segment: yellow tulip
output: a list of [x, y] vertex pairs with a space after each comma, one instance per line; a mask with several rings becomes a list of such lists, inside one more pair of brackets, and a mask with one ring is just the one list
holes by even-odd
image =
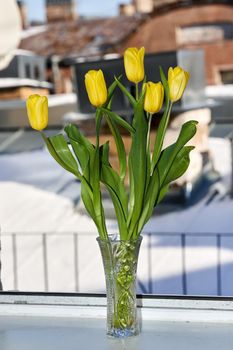
[[173, 69], [172, 67], [169, 68], [168, 75], [169, 95], [171, 101], [174, 102], [178, 101], [182, 96], [188, 82], [190, 75], [188, 72], [184, 71], [181, 67], [178, 66]]
[[47, 127], [48, 123], [48, 100], [46, 96], [41, 96], [37, 94], [33, 94], [35, 95], [30, 95], [26, 102], [27, 112], [30, 124], [33, 129], [40, 131]]
[[88, 96], [90, 102], [93, 106], [98, 107], [102, 106], [107, 100], [107, 89], [104, 77], [102, 70], [90, 70], [85, 75], [85, 84]]
[[137, 48], [129, 48], [125, 51], [124, 56], [124, 64], [126, 75], [129, 81], [130, 81], [134, 83], [138, 83], [144, 79], [144, 62], [145, 48], [143, 47], [138, 50]]
[[145, 111], [146, 111], [152, 114], [159, 112], [162, 107], [163, 103], [164, 95], [164, 88], [161, 82], [155, 83], [151, 82], [147, 82], [144, 86], [144, 87], [146, 90], [145, 94], [144, 107]]

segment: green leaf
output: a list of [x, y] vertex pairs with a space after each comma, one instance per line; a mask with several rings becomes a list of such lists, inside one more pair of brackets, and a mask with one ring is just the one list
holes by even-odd
[[141, 89], [139, 97], [140, 99], [143, 94], [145, 92], [143, 91], [143, 87], [146, 82], [147, 78], [146, 79], [146, 75], [145, 75], [143, 80], [141, 84]]
[[93, 163], [93, 168], [91, 172], [91, 181], [93, 192], [93, 204], [97, 221], [102, 235], [105, 236], [107, 233], [105, 222], [104, 210], [103, 209], [102, 202], [102, 198], [100, 186], [100, 157], [99, 136], [101, 126], [102, 114], [101, 109], [97, 109], [96, 112], [96, 144]]
[[101, 108], [101, 110], [104, 114], [105, 113], [113, 120], [118, 124], [122, 126], [125, 129], [132, 134], [135, 133], [135, 129], [126, 121], [117, 114], [114, 112], [110, 111], [110, 110], [105, 108]]
[[159, 174], [156, 168], [155, 170], [151, 177], [150, 178], [149, 185], [148, 185], [144, 199], [144, 201], [142, 213], [139, 221], [138, 230], [140, 232], [146, 223], [150, 218], [153, 212], [154, 206], [159, 193], [160, 185]]
[[107, 141], [107, 142], [100, 146], [100, 154], [101, 162], [107, 165], [109, 165], [109, 141]]
[[57, 162], [65, 169], [72, 173], [78, 177], [82, 176], [81, 175], [78, 168], [78, 165], [70, 150], [68, 145], [63, 135], [61, 134], [53, 136], [47, 138], [43, 133], [42, 136], [45, 142], [50, 153]]
[[[139, 100], [135, 108], [134, 114], [133, 125], [135, 129], [135, 133], [132, 136], [132, 140], [131, 149], [129, 155], [129, 161], [131, 165], [128, 170], [131, 172], [130, 179], [133, 175], [133, 183], [134, 197], [133, 199], [134, 205], [130, 219], [129, 230], [129, 236], [135, 236], [139, 233], [137, 229], [137, 225], [141, 214], [145, 189], [146, 178], [147, 160], [147, 123], [144, 111], [144, 100], [145, 92]], [[129, 189], [132, 191], [132, 188]]]
[[194, 135], [196, 131], [196, 121], [189, 121], [183, 125], [179, 136], [176, 143], [168, 147], [163, 151], [159, 160], [152, 174], [147, 188], [145, 197], [144, 202], [143, 211], [139, 221], [138, 230], [140, 232], [145, 224], [149, 219], [153, 212], [154, 206], [158, 204], [163, 198], [168, 190], [170, 182], [173, 181], [179, 177], [184, 174], [188, 167], [189, 163], [189, 154], [193, 147], [189, 146], [183, 147]]
[[78, 166], [70, 151], [68, 146], [65, 140], [63, 135], [58, 135], [53, 137], [47, 138], [43, 133], [42, 135], [44, 140], [50, 153], [57, 162], [67, 171], [71, 172], [79, 178], [81, 182], [81, 193], [86, 209], [93, 219], [95, 223], [96, 221], [95, 214], [93, 210], [93, 196], [92, 191], [89, 184], [84, 177], [80, 174], [78, 170], [77, 171]]
[[82, 170], [82, 174], [85, 176], [88, 181], [90, 180], [89, 175], [89, 165], [90, 159], [89, 154], [87, 150], [84, 146], [79, 144], [75, 141], [71, 139], [70, 138], [70, 142], [73, 150], [79, 162], [80, 166]]
[[165, 97], [166, 105], [165, 110], [161, 119], [156, 135], [155, 143], [153, 152], [151, 169], [151, 173], [152, 173], [156, 165], [161, 154], [162, 149], [165, 135], [167, 128], [171, 111], [172, 105], [169, 100], [169, 90], [168, 83], [164, 74], [164, 73], [161, 66], [160, 69], [160, 74], [165, 93]]
[[164, 186], [163, 186], [161, 190], [160, 191], [157, 201], [155, 204], [156, 205], [160, 203], [162, 201], [169, 189], [169, 184], [168, 184]]
[[[84, 177], [82, 177], [82, 197], [86, 208], [89, 213], [92, 217], [95, 223], [102, 238], [107, 237], [107, 233], [105, 225], [104, 215], [103, 208], [101, 200], [101, 196], [99, 178], [99, 134], [101, 123], [101, 111], [97, 108], [96, 115], [96, 127], [97, 143], [97, 147], [94, 147], [86, 137], [82, 135], [82, 134], [76, 126], [70, 124], [65, 127], [66, 132], [74, 149], [75, 153], [83, 167], [83, 171]], [[87, 165], [87, 160], [84, 159], [85, 154], [89, 154], [88, 168]]]
[[[183, 175], [186, 171], [188, 167], [190, 162], [190, 158], [189, 156], [190, 152], [196, 147], [190, 146], [184, 146], [179, 152], [174, 160], [170, 169], [166, 177], [163, 182], [164, 186], [175, 180]], [[165, 148], [163, 155], [161, 157], [165, 156], [166, 150]], [[169, 147], [174, 147], [173, 145]], [[168, 154], [170, 153], [169, 151]]]
[[[112, 102], [114, 95], [115, 90], [117, 86], [117, 82], [115, 80], [110, 86], [108, 89], [108, 98], [106, 103], [105, 103], [103, 107], [105, 107], [109, 109], [111, 109]], [[117, 79], [120, 80], [122, 76], [121, 74]]]
[[115, 77], [115, 81], [116, 80], [118, 86], [123, 93], [128, 99], [133, 108], [137, 107], [136, 106], [137, 101], [135, 99], [125, 87], [123, 84], [121, 84], [119, 80]]
[[134, 180], [132, 164], [131, 158], [129, 155], [128, 160], [129, 178], [130, 189], [129, 204], [129, 212], [127, 222], [127, 226], [129, 227], [132, 215], [134, 208], [135, 197]]
[[100, 236], [102, 240], [108, 240], [108, 237], [106, 229], [104, 230], [99, 220], [96, 216], [95, 209], [93, 205], [93, 194], [90, 190], [89, 184], [86, 181], [84, 177], [82, 177], [81, 188], [81, 196], [86, 209], [89, 214], [93, 220], [96, 226]]
[[90, 153], [94, 154], [94, 147], [91, 143], [80, 131], [76, 125], [72, 124], [67, 124], [64, 129], [68, 137], [73, 140], [84, 146], [88, 151]]
[[101, 180], [105, 185], [108, 190], [112, 200], [114, 206], [117, 219], [120, 233], [121, 239], [126, 240], [127, 238], [127, 224], [128, 198], [124, 186], [124, 185], [119, 176], [111, 167], [112, 166], [102, 163], [101, 168]]
[[42, 133], [42, 136], [45, 142], [50, 153], [57, 162], [65, 169], [70, 172], [71, 172], [79, 178], [81, 182], [81, 195], [86, 209], [92, 218], [96, 225], [99, 233], [102, 239], [107, 239], [107, 232], [105, 227], [96, 215], [95, 209], [93, 203], [93, 193], [90, 184], [85, 177], [81, 175], [78, 169], [78, 165], [69, 148], [65, 139], [63, 135], [58, 135], [48, 138]]
[[120, 176], [121, 180], [124, 180], [126, 172], [126, 154], [124, 144], [120, 133], [113, 119], [112, 119], [107, 115], [105, 115], [105, 118], [108, 124], [110, 130], [114, 138], [115, 143], [117, 148], [119, 162], [120, 168]]
[[82, 182], [81, 185], [81, 196], [86, 209], [89, 214], [95, 223], [98, 228], [98, 223], [95, 216], [95, 213], [93, 205], [93, 197], [92, 197], [87, 189], [85, 182]]
[[180, 149], [196, 134], [198, 121], [192, 120], [189, 121], [183, 124], [178, 138], [176, 142], [176, 150], [179, 149]]
[[114, 207], [119, 206], [123, 213], [123, 218], [125, 223], [128, 212], [128, 198], [127, 194], [125, 190], [124, 183], [121, 179], [117, 173], [111, 166], [109, 162], [109, 141], [108, 141], [100, 147], [101, 168], [101, 181], [107, 186], [109, 190], [114, 191], [109, 194], [113, 197], [112, 198], [113, 202], [115, 202]]
[[70, 172], [72, 172], [72, 170], [69, 166], [64, 163], [62, 159], [60, 159], [60, 158], [56, 152], [56, 151], [50, 141], [46, 136], [44, 133], [41, 133], [43, 139], [46, 145], [48, 150], [51, 155], [61, 167], [62, 167], [66, 170]]
[[68, 124], [65, 128], [66, 133], [69, 139], [76, 156], [78, 159], [82, 169], [82, 171], [88, 182], [90, 182], [90, 174], [93, 168], [95, 149], [95, 148], [87, 138], [79, 131], [78, 127], [72, 124]]
[[162, 83], [164, 88], [166, 103], [166, 105], [169, 100], [169, 87], [168, 82], [165, 75], [163, 70], [161, 66], [159, 66], [160, 75]]
[[125, 219], [125, 221], [127, 216], [128, 210], [128, 198], [123, 182], [121, 181], [119, 176], [110, 165], [107, 165], [103, 163], [102, 165], [101, 172], [101, 181], [106, 184], [110, 186], [115, 192], [121, 204]]
[[97, 108], [96, 113], [96, 119], [95, 117], [96, 121], [96, 148], [100, 147], [99, 146], [99, 137], [101, 125], [102, 117], [102, 112], [100, 108]]
[[[176, 158], [186, 143], [195, 135], [197, 122], [192, 120], [187, 122], [183, 125], [176, 143], [175, 143], [167, 148], [163, 151], [158, 163], [158, 169], [160, 177], [160, 185], [163, 186], [167, 177], [172, 169], [173, 164], [175, 164]], [[188, 151], [192, 150], [190, 148], [186, 148], [187, 152]]]

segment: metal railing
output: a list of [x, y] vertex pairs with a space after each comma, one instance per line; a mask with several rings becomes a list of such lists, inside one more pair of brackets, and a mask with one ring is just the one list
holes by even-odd
[[222, 283], [221, 264], [222, 266], [221, 257], [221, 241], [223, 237], [232, 237], [233, 241], [233, 233], [225, 233], [221, 234], [217, 233], [201, 233], [197, 232], [195, 233], [190, 233], [147, 233], [148, 239], [148, 285], [146, 289], [143, 285], [143, 292], [151, 294], [153, 293], [152, 278], [152, 269], [153, 271], [152, 262], [152, 244], [151, 242], [152, 238], [157, 236], [162, 237], [180, 237], [181, 261], [182, 269], [181, 273], [182, 287], [182, 294], [187, 296], [188, 292], [188, 284], [187, 277], [189, 273], [187, 267], [187, 237], [197, 237], [201, 238], [212, 237], [216, 238], [216, 271], [217, 295], [220, 296], [222, 295]]
[[[190, 233], [143, 233], [143, 239], [144, 243], [142, 248], [144, 257], [143, 264], [143, 275], [139, 270], [138, 286], [141, 293], [156, 293], [156, 286], [159, 282], [154, 273], [154, 260], [158, 261], [156, 256], [158, 247], [163, 250], [165, 255], [168, 248], [175, 247], [179, 252], [180, 259], [179, 263], [180, 267], [180, 271], [176, 276], [181, 282], [181, 294], [185, 295], [189, 295], [189, 276], [194, 270], [188, 266], [189, 254], [189, 248], [195, 247], [198, 255], [198, 249], [208, 248], [211, 245], [215, 253], [215, 263], [211, 267], [215, 272], [216, 291], [214, 294], [219, 296], [223, 295], [223, 290], [222, 286], [224, 282], [222, 274], [222, 270], [224, 266], [224, 262], [222, 258], [222, 253], [225, 248], [222, 243], [224, 238], [230, 238], [232, 242], [232, 271], [233, 269], [233, 233]], [[79, 259], [79, 255], [84, 254], [85, 256], [85, 251], [79, 253], [79, 244], [90, 235], [87, 240], [94, 240], [96, 235], [94, 233], [66, 232], [40, 232], [26, 233], [2, 232], [1, 236], [2, 244], [2, 249], [4, 252], [4, 242], [5, 238], [11, 241], [11, 253], [8, 249], [8, 255], [12, 254], [12, 268], [13, 278], [12, 289], [19, 290], [19, 272], [22, 262], [19, 261], [19, 255], [24, 254], [22, 244], [19, 248], [19, 242], [24, 237], [29, 237], [33, 241], [33, 237], [40, 237], [40, 242], [33, 249], [33, 244], [30, 253], [33, 256], [40, 245], [41, 252], [40, 255], [40, 262], [43, 272], [43, 291], [47, 292], [52, 291], [50, 286], [52, 277], [49, 271], [49, 266], [55, 257], [50, 255], [48, 247], [53, 243], [47, 241], [50, 237], [72, 239], [72, 252], [69, 248], [66, 253], [70, 256], [73, 255], [72, 269], [73, 273], [73, 292], [81, 292], [79, 276], [81, 271]], [[2, 254], [2, 269], [4, 270], [9, 256]], [[190, 238], [195, 238], [199, 240], [196, 246], [189, 242]], [[205, 239], [212, 237], [212, 243], [209, 245], [205, 243]], [[97, 255], [93, 252], [92, 257], [94, 260], [93, 264], [95, 267], [95, 259]], [[168, 259], [167, 264], [173, 264], [178, 261], [172, 261]], [[206, 269], [205, 263], [198, 271]], [[27, 262], [26, 252], [23, 261], [23, 263]], [[32, 272], [33, 278], [37, 278]], [[176, 238], [175, 243], [172, 237]], [[25, 279], [30, 278], [25, 275]], [[167, 294], [171, 294], [168, 289]], [[96, 243], [96, 251], [98, 247]], [[4, 287], [4, 279], [3, 281], [3, 289]], [[201, 240], [204, 240], [202, 245]]]

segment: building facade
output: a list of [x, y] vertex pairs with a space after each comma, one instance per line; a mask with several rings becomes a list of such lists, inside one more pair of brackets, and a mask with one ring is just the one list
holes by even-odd
[[211, 84], [233, 83], [233, 5], [231, 0], [229, 1], [191, 1], [187, 2], [181, 1], [171, 1], [168, 5], [168, 1], [164, 1], [164, 5], [157, 6], [144, 22], [140, 26], [123, 44], [120, 50], [121, 54], [127, 47], [137, 47], [144, 46], [147, 52], [163, 52], [181, 49], [195, 49], [199, 48], [204, 50], [205, 56], [206, 84]]
[[[160, 53], [188, 49], [202, 49], [205, 57], [205, 79], [207, 85], [222, 84], [233, 84], [233, 9], [232, 0], [197, 0], [193, 1], [175, 0], [142, 0], [135, 0], [128, 4], [128, 9], [126, 14], [123, 4], [120, 8], [121, 15], [114, 17], [91, 19], [66, 20], [75, 17], [74, 4], [73, 0], [47, 0], [47, 7], [48, 25], [32, 36], [25, 36], [21, 43], [21, 48], [49, 58], [52, 62], [54, 57], [60, 61], [68, 58], [88, 60], [108, 54], [116, 53], [122, 55], [126, 47], [145, 47], [147, 53]], [[72, 84], [69, 63], [66, 68], [62, 68], [60, 80], [62, 83], [57, 86], [56, 92], [69, 92]], [[139, 8], [146, 3], [148, 11], [140, 14]], [[152, 3], [153, 7], [152, 13], [148, 10]], [[135, 5], [138, 9], [135, 14]], [[68, 12], [63, 11], [65, 6]], [[53, 77], [49, 80], [54, 81]]]

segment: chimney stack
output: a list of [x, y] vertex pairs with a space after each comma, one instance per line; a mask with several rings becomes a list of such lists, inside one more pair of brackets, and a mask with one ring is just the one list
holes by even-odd
[[133, 4], [135, 7], [137, 13], [151, 13], [153, 11], [154, 7], [154, 0], [133, 0]]
[[77, 17], [75, 0], [46, 0], [46, 7], [47, 21], [49, 22], [62, 21], [66, 21], [75, 20]]
[[131, 3], [127, 4], [120, 4], [119, 7], [119, 15], [128, 16], [132, 16], [136, 13], [135, 6]]

